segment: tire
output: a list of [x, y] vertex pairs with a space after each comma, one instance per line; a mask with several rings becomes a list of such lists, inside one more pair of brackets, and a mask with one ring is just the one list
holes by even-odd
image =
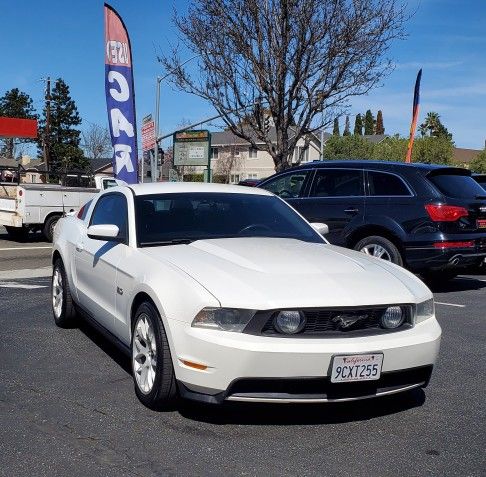
[[62, 328], [69, 328], [75, 326], [77, 317], [75, 308], [66, 274], [62, 260], [59, 258], [54, 262], [51, 284], [52, 309], [54, 318], [56, 325]]
[[52, 242], [53, 240], [54, 229], [60, 217], [59, 215], [53, 215], [49, 217], [46, 220], [42, 229], [42, 232], [44, 237], [48, 242]]
[[167, 337], [162, 321], [158, 312], [151, 302], [147, 301], [141, 304], [136, 311], [132, 333], [131, 348], [131, 355], [132, 369], [135, 391], [138, 398], [146, 407], [156, 410], [172, 410], [177, 398], [177, 388], [172, 360]]
[[28, 229], [24, 227], [18, 227], [4, 226], [10, 239], [21, 241], [27, 239]]
[[399, 250], [395, 244], [389, 240], [380, 236], [370, 236], [360, 240], [354, 247], [355, 250], [389, 261], [398, 265], [403, 266], [403, 259]]

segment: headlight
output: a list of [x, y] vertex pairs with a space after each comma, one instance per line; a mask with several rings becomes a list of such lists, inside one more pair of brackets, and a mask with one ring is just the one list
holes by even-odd
[[284, 334], [295, 334], [301, 331], [305, 325], [306, 320], [302, 313], [298, 311], [280, 311], [274, 320], [274, 325], [277, 331]]
[[431, 318], [435, 315], [435, 307], [433, 298], [425, 301], [417, 304], [416, 306], [415, 323], [419, 323]]
[[192, 323], [192, 327], [206, 328], [226, 331], [241, 332], [255, 314], [255, 310], [226, 308], [205, 308], [197, 314]]
[[404, 310], [399, 306], [392, 306], [387, 308], [383, 315], [381, 319], [381, 324], [383, 328], [390, 329], [394, 329], [398, 327], [403, 323], [405, 316]]

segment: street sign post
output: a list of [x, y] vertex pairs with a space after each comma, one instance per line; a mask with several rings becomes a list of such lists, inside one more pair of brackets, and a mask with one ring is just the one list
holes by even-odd
[[[207, 166], [209, 172], [211, 167], [210, 161], [211, 139], [210, 132], [207, 130], [186, 130], [177, 132], [173, 135], [174, 155], [174, 166]], [[210, 181], [211, 177], [211, 173], [207, 173], [207, 181]]]

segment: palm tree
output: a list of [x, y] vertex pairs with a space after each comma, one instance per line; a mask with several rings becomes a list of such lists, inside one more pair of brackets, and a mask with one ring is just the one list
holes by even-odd
[[433, 136], [437, 136], [439, 132], [443, 126], [440, 120], [439, 114], [435, 112], [429, 112], [426, 116], [425, 120], [419, 127], [419, 131], [422, 137], [427, 135]]

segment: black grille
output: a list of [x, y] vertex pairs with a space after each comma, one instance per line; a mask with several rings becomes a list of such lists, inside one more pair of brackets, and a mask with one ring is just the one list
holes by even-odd
[[379, 380], [349, 383], [331, 383], [328, 377], [315, 378], [244, 378], [234, 381], [230, 386], [227, 392], [227, 397], [236, 395], [242, 397], [286, 399], [291, 398], [295, 399], [314, 398], [340, 399], [366, 397], [397, 390], [415, 385], [426, 387], [430, 379], [433, 367], [428, 366], [383, 373]]
[[300, 333], [293, 335], [284, 335], [278, 332], [274, 326], [274, 320], [279, 311], [273, 313], [265, 323], [260, 332], [265, 335], [303, 337], [322, 336], [343, 337], [369, 335], [392, 332], [401, 330], [405, 327], [411, 327], [411, 311], [410, 306], [402, 306], [402, 309], [405, 314], [404, 322], [399, 327], [392, 330], [381, 328], [381, 318], [388, 306], [383, 307], [357, 309], [304, 309], [302, 312], [306, 319], [306, 323], [303, 329]]

